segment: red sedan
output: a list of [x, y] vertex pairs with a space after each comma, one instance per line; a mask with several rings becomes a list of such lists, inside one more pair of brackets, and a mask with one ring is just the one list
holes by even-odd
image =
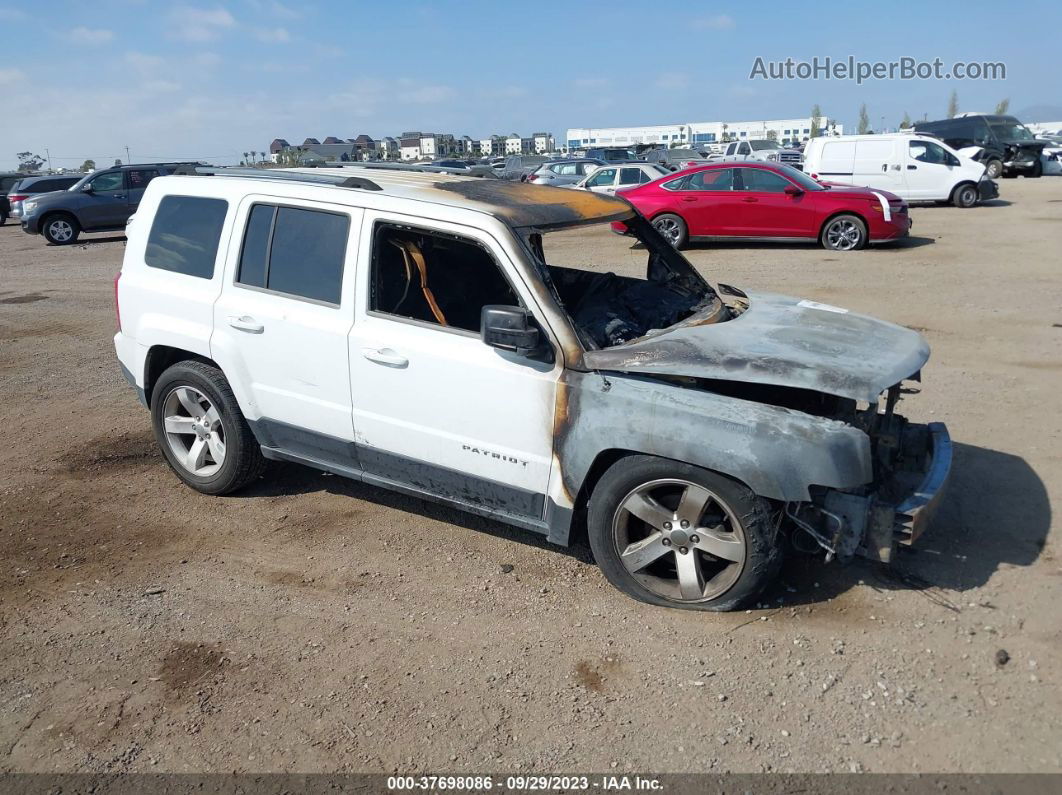
[[[676, 248], [697, 240], [730, 239], [789, 242], [820, 242], [827, 249], [846, 251], [907, 236], [911, 225], [907, 202], [887, 191], [851, 186], [828, 186], [814, 180], [797, 169], [782, 164], [722, 162], [691, 168], [621, 192]], [[622, 223], [613, 223], [615, 231], [626, 232]]]

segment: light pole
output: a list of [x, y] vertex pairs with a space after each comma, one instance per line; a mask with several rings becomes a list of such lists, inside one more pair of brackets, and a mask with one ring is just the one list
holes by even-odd
[[130, 147], [126, 146], [124, 148], [126, 152], [127, 157], [126, 158], [126, 165], [130, 165], [130, 157], [129, 148]]
[[50, 152], [48, 148], [46, 148], [46, 158], [48, 162], [48, 167], [49, 173], [52, 169], [52, 166], [50, 158]]

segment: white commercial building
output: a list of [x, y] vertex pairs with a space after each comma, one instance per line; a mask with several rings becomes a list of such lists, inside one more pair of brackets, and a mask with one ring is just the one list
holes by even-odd
[[[631, 146], [639, 144], [692, 147], [722, 143], [727, 141], [772, 138], [783, 144], [806, 141], [811, 137], [812, 117], [792, 119], [728, 122], [701, 122], [635, 127], [597, 128], [572, 128], [567, 130], [566, 143], [568, 151], [597, 146]], [[830, 122], [827, 130], [827, 117], [820, 117], [818, 125], [821, 132], [839, 135], [843, 133], [843, 125]]]

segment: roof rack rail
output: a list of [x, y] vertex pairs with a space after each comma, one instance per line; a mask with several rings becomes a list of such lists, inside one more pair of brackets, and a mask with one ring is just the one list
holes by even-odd
[[298, 173], [276, 169], [234, 168], [215, 168], [203, 167], [195, 169], [195, 174], [203, 176], [224, 176], [324, 184], [338, 187], [353, 188], [374, 191], [382, 190], [381, 186], [367, 178], [363, 177], [339, 175], [323, 173], [319, 174]]
[[328, 168], [360, 168], [370, 170], [383, 170], [419, 173], [439, 173], [473, 177], [494, 176], [489, 171], [489, 166], [479, 165], [470, 167], [466, 169], [428, 164], [413, 164], [378, 161], [356, 161], [354, 162], [330, 162], [321, 167]]

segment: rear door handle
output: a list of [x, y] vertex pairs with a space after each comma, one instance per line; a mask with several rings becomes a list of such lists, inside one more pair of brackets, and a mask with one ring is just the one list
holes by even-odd
[[374, 348], [362, 348], [362, 355], [367, 359], [390, 367], [401, 368], [408, 366], [408, 359], [389, 348], [376, 349]]
[[233, 328], [251, 333], [258, 334], [264, 332], [264, 325], [258, 322], [252, 317], [246, 315], [238, 317], [234, 316], [229, 316], [228, 321], [229, 325]]
[[746, 197], [742, 199], [743, 202], [752, 203], [758, 202], [758, 199], [754, 197]]
[[697, 201], [697, 197], [691, 197], [687, 196], [682, 198], [682, 201], [687, 202], [695, 202]]

